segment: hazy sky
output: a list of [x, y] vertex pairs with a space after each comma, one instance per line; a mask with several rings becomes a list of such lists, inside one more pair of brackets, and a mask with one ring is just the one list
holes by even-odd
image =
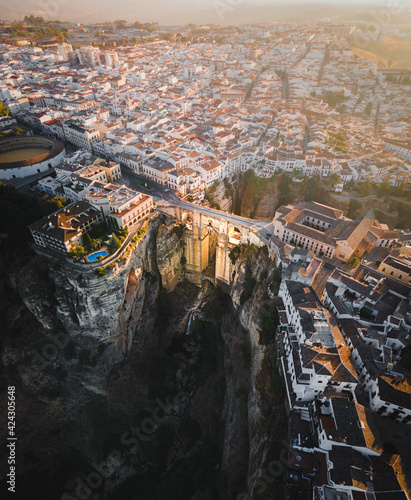
[[[250, 6], [262, 8], [263, 5], [272, 7], [279, 4], [285, 4], [289, 6], [293, 4], [317, 4], [321, 3], [349, 9], [350, 5], [371, 3], [376, 4], [390, 3], [382, 0], [321, 0], [317, 1], [309, 0], [154, 0], [10, 0], [0, 0], [0, 17], [4, 19], [20, 19], [27, 14], [42, 16], [48, 19], [58, 19], [80, 22], [97, 22], [106, 20], [125, 19], [133, 22], [137, 20], [144, 22], [156, 21], [162, 24], [183, 24], [188, 22], [230, 24], [231, 20], [236, 18], [240, 12], [246, 13]], [[407, 5], [410, 0], [400, 0], [399, 3]], [[265, 19], [269, 22], [273, 19]]]

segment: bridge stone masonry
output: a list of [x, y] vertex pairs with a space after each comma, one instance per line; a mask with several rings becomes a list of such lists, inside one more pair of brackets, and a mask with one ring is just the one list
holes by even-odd
[[272, 222], [257, 221], [199, 207], [171, 205], [159, 205], [157, 210], [175, 219], [177, 223], [184, 223], [186, 228], [184, 232], [184, 250], [186, 278], [194, 284], [199, 285], [205, 280], [225, 285], [230, 285], [232, 278], [233, 267], [229, 254], [234, 247], [241, 244], [254, 244], [260, 247], [265, 245], [269, 246], [269, 237], [272, 232]]

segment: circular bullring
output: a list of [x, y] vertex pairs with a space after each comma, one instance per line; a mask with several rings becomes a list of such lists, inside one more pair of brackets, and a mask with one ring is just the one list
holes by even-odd
[[42, 172], [52, 168], [61, 162], [65, 155], [65, 147], [63, 143], [52, 137], [36, 136], [20, 136], [0, 139], [0, 179], [9, 180], [15, 178], [22, 178]]

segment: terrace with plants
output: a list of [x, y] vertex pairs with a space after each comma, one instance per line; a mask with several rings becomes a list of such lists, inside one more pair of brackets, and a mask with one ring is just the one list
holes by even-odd
[[[79, 245], [72, 249], [68, 254], [69, 258], [77, 262], [82, 262], [85, 256], [98, 251], [105, 247], [110, 255], [120, 249], [128, 234], [128, 227], [116, 229], [109, 226], [106, 222], [102, 223], [95, 223], [89, 232], [83, 234], [83, 245]], [[98, 260], [103, 260], [107, 257], [98, 256]]]

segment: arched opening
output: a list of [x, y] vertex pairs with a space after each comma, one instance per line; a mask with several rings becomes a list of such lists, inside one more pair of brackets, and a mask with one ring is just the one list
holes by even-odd
[[202, 231], [201, 238], [201, 269], [203, 276], [215, 280], [216, 258], [217, 238], [217, 234], [215, 230], [211, 227], [207, 227]]
[[239, 245], [241, 240], [241, 232], [238, 228], [234, 227], [231, 227], [229, 231], [229, 243], [236, 245]]
[[192, 217], [191, 213], [184, 212], [182, 215], [181, 219], [182, 223], [185, 223], [188, 229], [192, 230]]

